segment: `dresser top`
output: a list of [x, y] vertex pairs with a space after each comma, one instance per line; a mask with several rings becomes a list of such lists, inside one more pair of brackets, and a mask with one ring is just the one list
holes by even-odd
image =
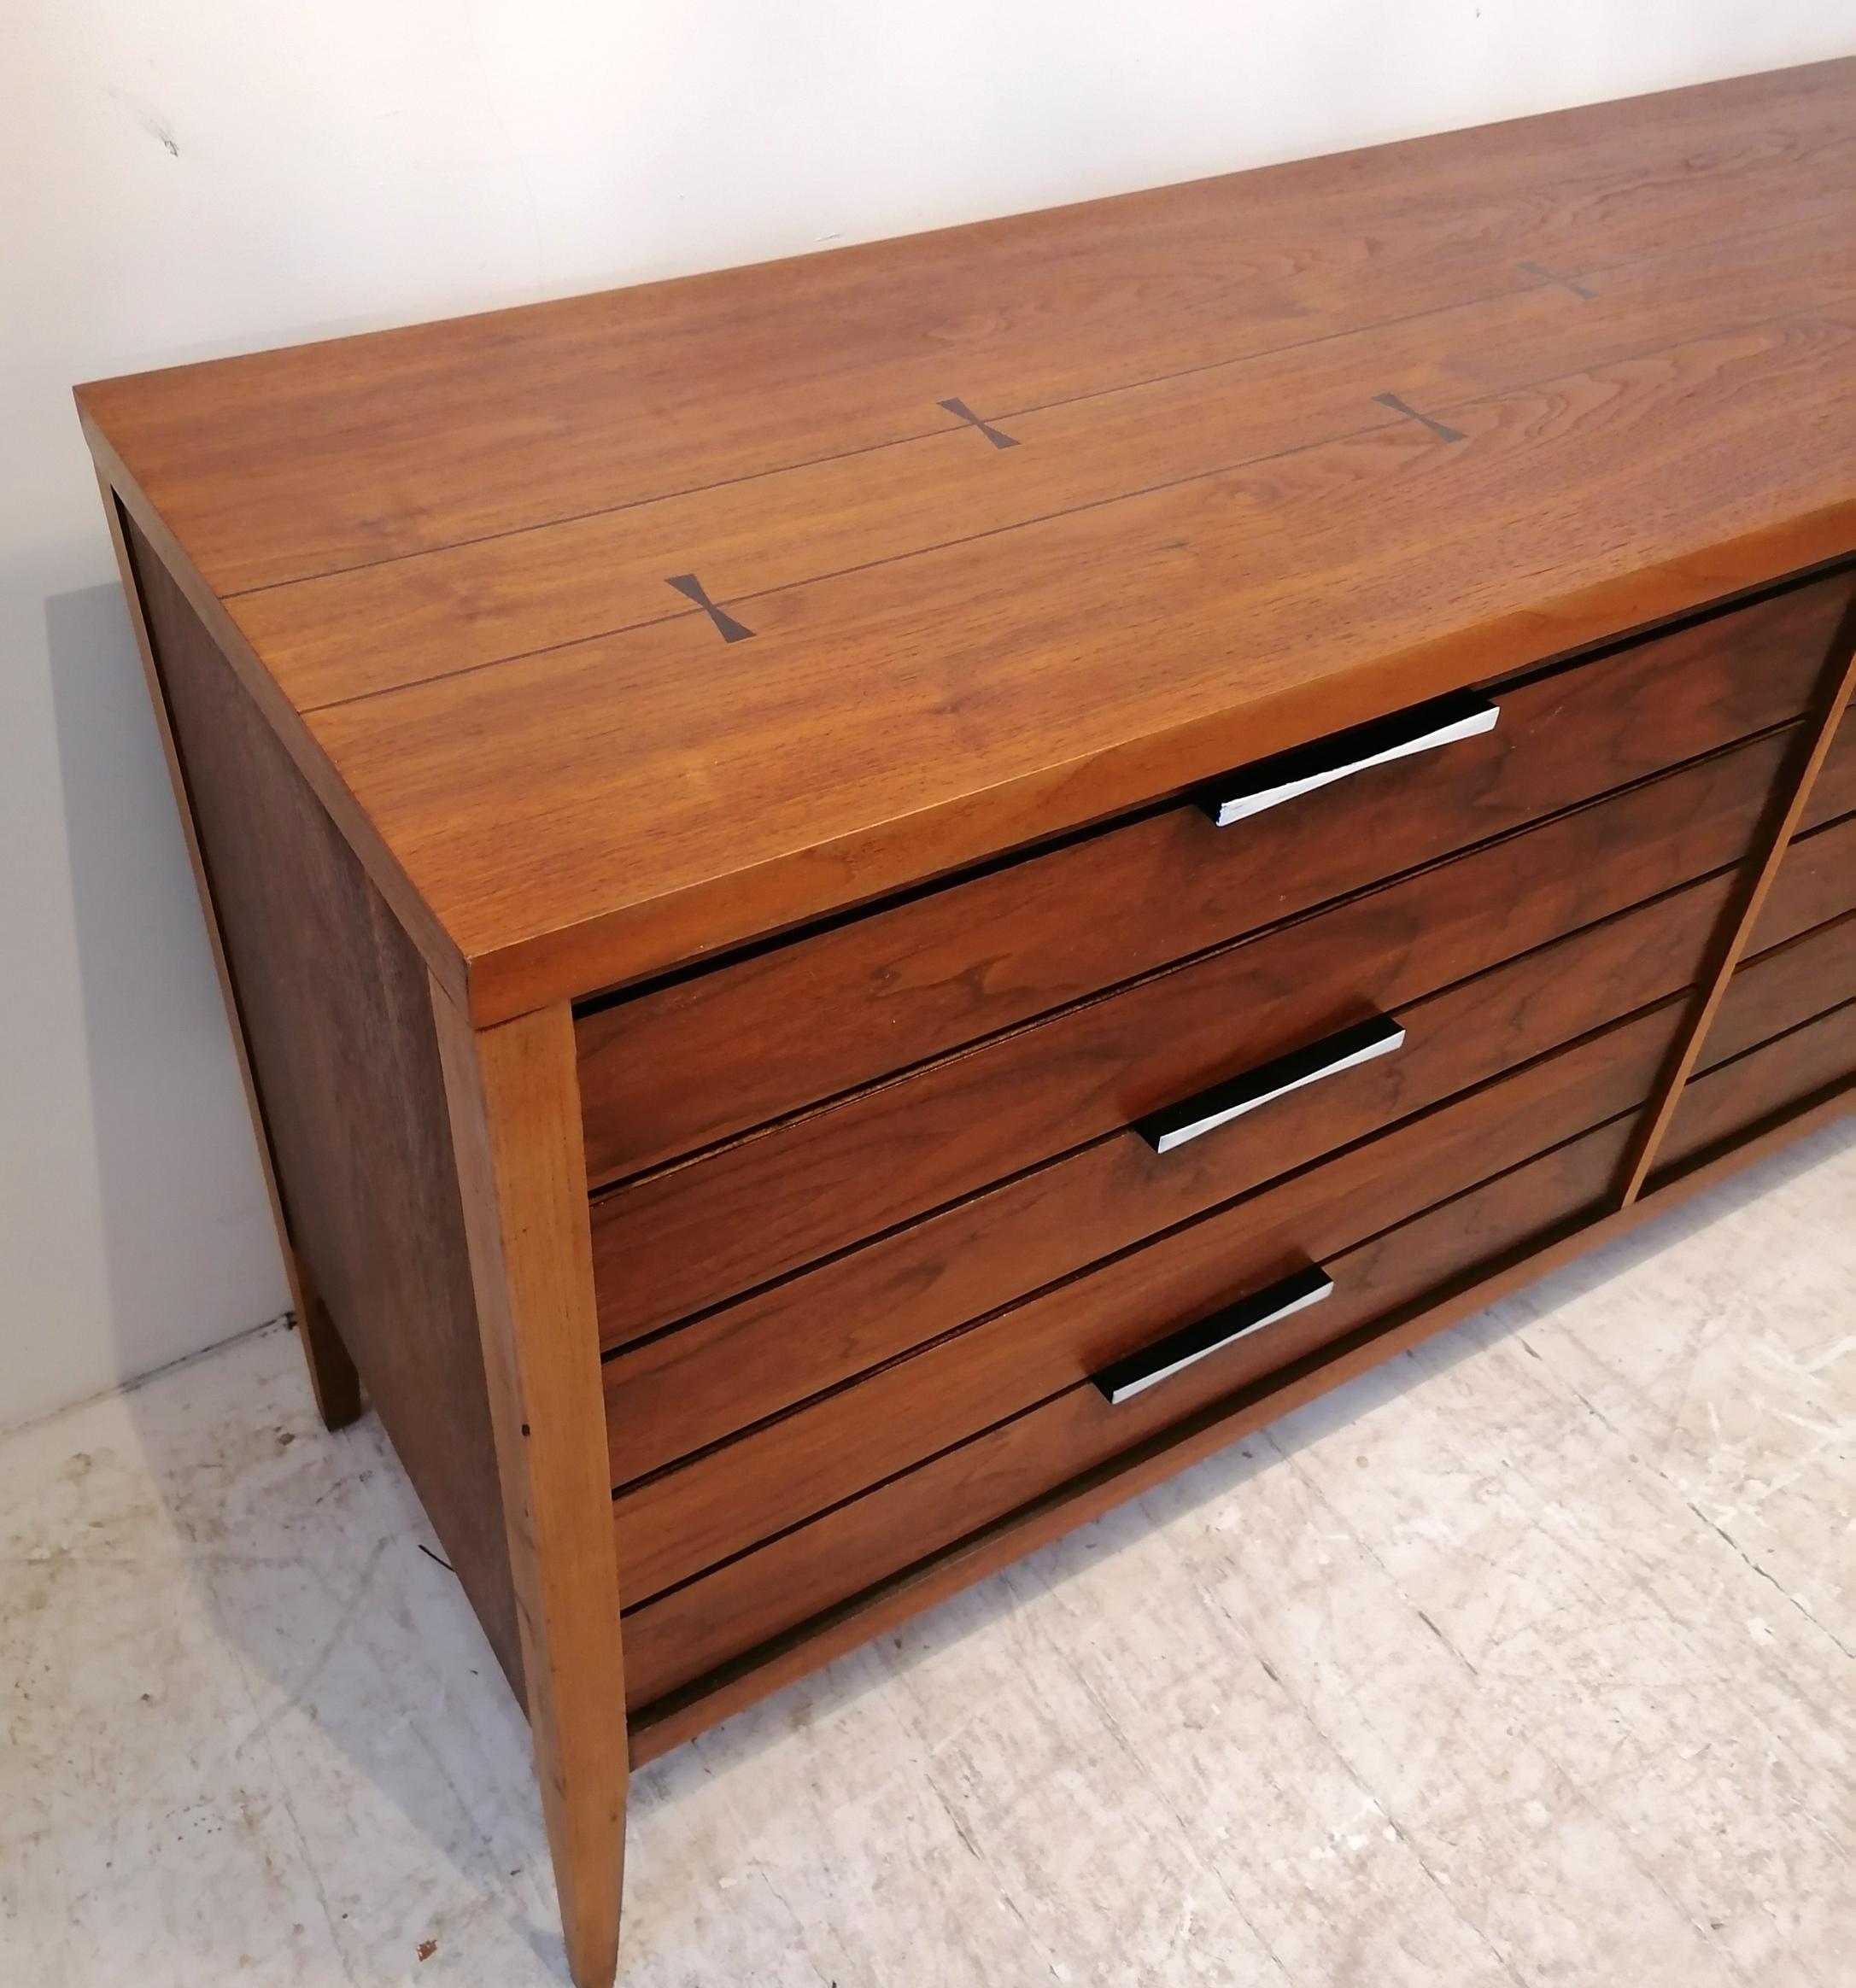
[[1554, 114], [771, 264], [98, 383], [78, 395], [101, 469], [183, 585], [434, 966], [481, 1023], [681, 962], [1145, 801], [1326, 731], [1701, 604], [1856, 547], [1856, 59]]

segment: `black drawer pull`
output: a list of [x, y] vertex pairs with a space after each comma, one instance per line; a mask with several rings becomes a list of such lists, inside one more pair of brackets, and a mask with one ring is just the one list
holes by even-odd
[[1223, 827], [1362, 770], [1489, 731], [1497, 722], [1499, 708], [1478, 694], [1455, 693], [1268, 758], [1228, 777], [1202, 794], [1198, 803], [1217, 827]]
[[1281, 1096], [1399, 1049], [1406, 1038], [1402, 1026], [1385, 1015], [1376, 1015], [1307, 1046], [1289, 1052], [1135, 1121], [1133, 1130], [1161, 1155]]
[[1110, 1405], [1118, 1404], [1243, 1338], [1329, 1297], [1336, 1286], [1320, 1266], [1309, 1266], [1282, 1278], [1268, 1287], [1180, 1329], [1150, 1347], [1112, 1364], [1090, 1377]]

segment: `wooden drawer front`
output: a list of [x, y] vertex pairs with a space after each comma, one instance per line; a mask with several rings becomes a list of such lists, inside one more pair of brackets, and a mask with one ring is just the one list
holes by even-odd
[[[1246, 1342], [1111, 1408], [1091, 1383], [1080, 1383], [665, 1596], [627, 1609], [625, 1622], [626, 1691], [634, 1707], [651, 1701], [1086, 1474], [1113, 1469], [1114, 1459], [1143, 1455], [1233, 1409], [1326, 1350], [1375, 1330], [1606, 1206], [1625, 1155], [1634, 1120], [1623, 1117], [1326, 1261], [1338, 1289], [1328, 1301], [1265, 1330], [1268, 1348]], [[619, 1507], [620, 1549], [635, 1523]]]
[[1161, 1155], [1129, 1128], [623, 1353], [606, 1363], [606, 1409], [615, 1483], [642, 1476], [1065, 1275], [1677, 991], [1695, 977], [1735, 882], [1726, 871], [1555, 942], [1398, 1011], [1405, 1045]]
[[871, 1081], [1198, 951], [1707, 752], [1799, 714], [1824, 662], [1848, 577], [1838, 576], [1494, 693], [1502, 712], [1495, 730], [1371, 769], [1221, 830], [1189, 802], [583, 1014], [577, 1023], [589, 1177], [596, 1186]]
[[1697, 1076], [1856, 997], [1856, 909], [1841, 917], [1744, 962], [1737, 970], [1711, 1026], [1696, 1066]]
[[1755, 925], [1750, 948], [1759, 952], [1856, 907], [1856, 815], [1851, 815], [1795, 837], [1785, 854]]
[[1662, 1148], [1652, 1189], [1710, 1155], [1715, 1148], [1756, 1131], [1763, 1122], [1856, 1079], [1856, 999], [1851, 999], [1829, 1012], [1692, 1079], [1684, 1089]]
[[1496, 963], [1738, 860], [1795, 738], [1790, 731], [1759, 740], [1167, 973], [691, 1163], [594, 1198], [592, 1225], [604, 1343], [614, 1347], [1081, 1145], [1378, 1011], [1389, 1014]]
[[[1352, 1247], [1424, 1207], [1639, 1102], [1666, 1054], [1683, 1003], [1679, 998], [1619, 1026], [992, 1316], [624, 1493], [617, 1502], [623, 1592], [641, 1600], [1163, 1337], [1174, 1328]], [[1185, 1403], [1203, 1385], [1235, 1385], [1276, 1363], [1279, 1336], [1265, 1331], [1163, 1389]]]
[[1799, 832], [1801, 835], [1838, 817], [1856, 813], [1856, 719], [1846, 715], [1839, 725], [1807, 801]]

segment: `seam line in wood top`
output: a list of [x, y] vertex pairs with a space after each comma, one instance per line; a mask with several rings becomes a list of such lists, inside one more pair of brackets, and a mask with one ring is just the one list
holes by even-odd
[[[220, 597], [227, 601], [266, 594], [356, 572], [413, 563], [455, 551], [728, 488], [948, 436], [970, 424], [957, 418], [947, 424], [894, 436], [880, 441], [700, 483], [682, 486], [404, 553], [228, 591]], [[990, 419], [995, 423], [1086, 402], [1324, 344], [1340, 338], [1359, 336], [1556, 286], [1538, 281], [1456, 298], [1417, 311], [1347, 326], [1307, 339], [1257, 348], [1191, 366], [1170, 370], [998, 412]], [[1601, 274], [1659, 259], [1643, 257], [1582, 268], [1582, 275]], [[1745, 237], [1733, 235], [1695, 247], [1711, 249]]]
[[[1756, 730], [1690, 758], [1436, 857], [1260, 927], [1224, 938], [1123, 979], [921, 1059], [638, 1171], [599, 1180], [590, 1189], [594, 1204], [744, 1146], [787, 1131], [795, 1126], [915, 1079], [928, 1069], [955, 1063], [1042, 1027], [1197, 967], [1208, 960], [1308, 924], [1344, 906], [1365, 903], [1385, 892], [1628, 796], [1791, 731], [1805, 721], [1795, 716]], [[1642, 902], [1651, 903], [1704, 879], [1688, 878]]]
[[[772, 478], [949, 436], [966, 424], [956, 421], [896, 435], [881, 440], [699, 483], [684, 485], [392, 554], [226, 591], [220, 598], [227, 601], [263, 595], [353, 573], [413, 563], [452, 552]], [[1535, 273], [1535, 280], [1454, 297], [1418, 310], [1339, 326], [1310, 337], [1249, 348], [1242, 352], [998, 410], [988, 418], [997, 423], [1128, 393], [1338, 341], [1408, 325], [1477, 306], [1553, 289], [1570, 289], [1584, 301], [1598, 301], [1567, 277], [1551, 276], [1525, 260], [1512, 266]], [[1669, 254], [1650, 254], [1578, 265], [1576, 278], [1602, 276], [1710, 254], [1759, 237], [1768, 231], [1749, 228], [1709, 237]]]
[[[1086, 1378], [1069, 1383], [983, 1427], [969, 1432], [933, 1453], [828, 1503], [808, 1515], [724, 1556], [699, 1570], [622, 1606], [622, 1617], [647, 1608], [723, 1569], [858, 1501], [864, 1497], [914, 1472], [999, 1428], [1006, 1426], [1048, 1406], [1051, 1402], [1093, 1385]], [[1642, 1102], [1618, 1113], [1614, 1113], [1570, 1137], [1557, 1141], [1513, 1165], [1502, 1168], [1471, 1185], [1381, 1228], [1350, 1244], [1328, 1259], [1331, 1263], [1338, 1264], [1414, 1222], [1428, 1219], [1458, 1202], [1486, 1191], [1492, 1185], [1600, 1132], [1617, 1126], [1637, 1114], [1643, 1108]], [[825, 1393], [840, 1394], [875, 1373], [893, 1366], [925, 1348], [916, 1348]], [[629, 1493], [682, 1466], [679, 1465], [667, 1467], [624, 1488]], [[1659, 1009], [1682, 999], [1679, 994], [1623, 1020], [1625, 1023], [1638, 1020]], [[1033, 1296], [1040, 1296], [1090, 1273], [1086, 1271], [1061, 1278]], [[936, 1340], [924, 1343], [932, 1346], [957, 1336], [957, 1332], [938, 1336]], [[787, 1410], [777, 1416], [766, 1418], [769, 1423], [784, 1419], [795, 1410]], [[1582, 1041], [1608, 1032], [1602, 1029], [1591, 1032]], [[1143, 1245], [1135, 1245], [1134, 1249], [1116, 1253], [1120, 1256], [1132, 1254]], [[726, 1447], [725, 1442], [706, 1446], [708, 1450]], [[614, 1490], [614, 1505], [620, 1503], [620, 1492]], [[970, 1322], [973, 1326], [987, 1322], [983, 1319]], [[963, 1325], [957, 1331], [965, 1331], [970, 1328]]]
[[[717, 599], [715, 606], [725, 608], [774, 598], [1070, 518], [1376, 435], [1403, 430], [1414, 418], [1437, 434], [1438, 422], [1406, 411], [1391, 411], [1388, 419], [1320, 435], [1284, 448], [1237, 459], [1188, 474], [1121, 490], [974, 532]], [[1828, 325], [1851, 336], [1855, 329], [1818, 309], [1784, 311], [1712, 326], [1705, 334], [1636, 348], [1504, 387], [1495, 392], [1460, 396], [1435, 405], [1438, 414], [1500, 406], [1553, 384], [1769, 327]], [[596, 630], [453, 669], [439, 670], [353, 695], [299, 707], [303, 717], [388, 699], [432, 683], [454, 681], [522, 662], [681, 621], [703, 618], [708, 610], [693, 607]], [[1463, 439], [1464, 447], [1473, 448], [1473, 437]]]
[[[1695, 991], [1692, 984], [1541, 1051], [1227, 1198], [1175, 1220], [959, 1322], [829, 1384], [614, 1487], [614, 1500], [631, 1494], [764, 1429], [769, 1429], [1017, 1310], [1098, 1275], [1136, 1255], [1305, 1178], [1373, 1143], [1432, 1120], [1508, 1081], [1680, 1004]], [[1336, 1260], [1536, 1160], [1637, 1108], [1633, 1107], [1434, 1203], [1398, 1218], [1336, 1252]]]

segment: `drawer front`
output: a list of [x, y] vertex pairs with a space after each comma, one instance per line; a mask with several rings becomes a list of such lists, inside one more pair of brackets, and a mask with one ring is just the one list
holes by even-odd
[[[1281, 1321], [1236, 1355], [1219, 1355], [1113, 1407], [1085, 1381], [673, 1592], [627, 1610], [624, 1630], [628, 1699], [640, 1707], [1085, 1475], [1222, 1414], [1320, 1351], [1394, 1320], [1607, 1206], [1634, 1127], [1630, 1118], [1618, 1120], [1327, 1261], [1336, 1289], [1328, 1301]], [[619, 1539], [631, 1529], [621, 1509]]]
[[1749, 950], [1759, 953], [1856, 907], [1856, 813], [1797, 835], [1787, 850], [1754, 927]]
[[1042, 1286], [1678, 991], [1695, 978], [1735, 883], [1729, 871], [1547, 945], [1397, 1011], [1403, 1046], [1294, 1092], [1162, 1155], [1131, 1127], [620, 1354], [606, 1363], [606, 1409], [615, 1483], [644, 1476]]
[[1800, 827], [1800, 835], [1843, 816], [1856, 813], [1856, 720], [1846, 713], [1830, 745], [1807, 802]]
[[1698, 1076], [1856, 997], [1856, 909], [1744, 962], [1736, 970], [1706, 1038], [1695, 1069]]
[[1829, 1012], [1694, 1079], [1685, 1086], [1660, 1151], [1652, 1189], [1705, 1160], [1727, 1143], [1756, 1133], [1765, 1124], [1856, 1080], [1856, 999], [1850, 999]]
[[1797, 734], [1789, 731], [1754, 741], [1164, 974], [700, 1160], [594, 1198], [592, 1223], [603, 1342], [613, 1348], [1102, 1137], [1376, 1013], [1391, 1014], [1449, 985], [1740, 859]]
[[[623, 1592], [641, 1600], [1164, 1337], [1172, 1329], [1349, 1248], [1432, 1204], [1641, 1102], [1667, 1054], [1683, 1003], [1679, 997], [1618, 1026], [1048, 1289], [624, 1493], [617, 1502]], [[1205, 1363], [1197, 1385], [1240, 1384], [1273, 1364], [1280, 1336], [1261, 1332], [1238, 1350]], [[1158, 1391], [1181, 1400], [1194, 1390], [1190, 1379]]]
[[1823, 664], [1849, 580], [1841, 575], [1491, 693], [1501, 711], [1494, 729], [1367, 769], [1221, 829], [1189, 801], [582, 1014], [577, 1025], [589, 1178], [597, 1186], [848, 1090], [1275, 921], [1693, 758], [1800, 713]]

